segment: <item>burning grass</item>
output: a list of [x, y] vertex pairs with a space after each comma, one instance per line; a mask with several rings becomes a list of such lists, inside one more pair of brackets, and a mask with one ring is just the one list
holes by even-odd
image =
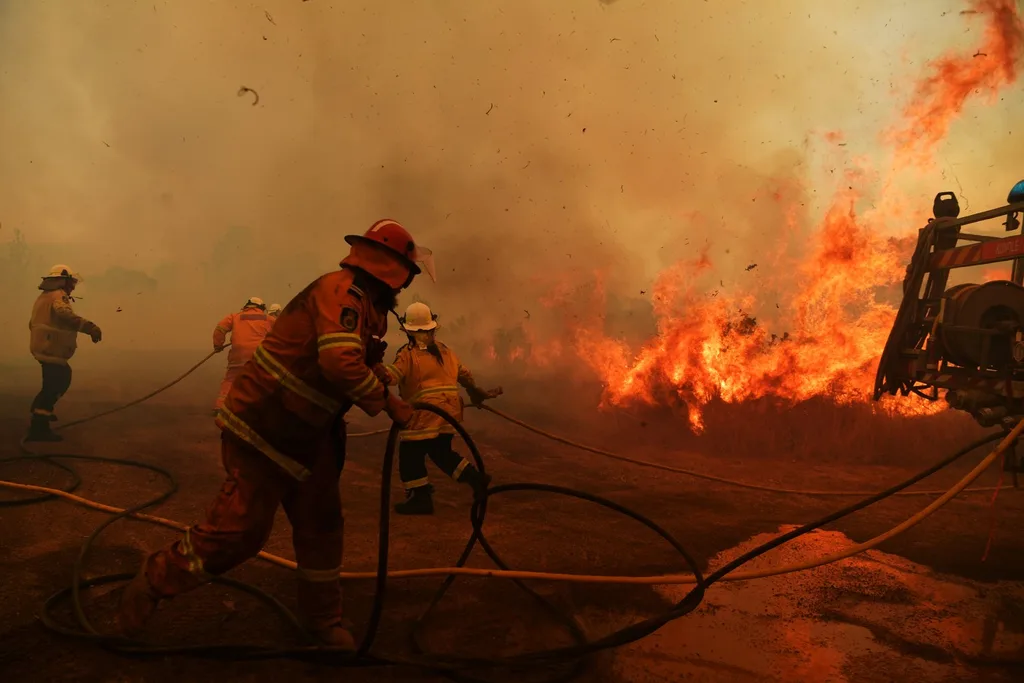
[[[697, 452], [730, 466], [753, 460], [782, 460], [808, 464], [920, 466], [930, 464], [960, 446], [980, 437], [984, 432], [967, 414], [949, 410], [930, 415], [909, 416], [884, 412], [874, 404], [861, 402], [839, 405], [826, 397], [815, 397], [793, 404], [769, 397], [739, 402], [712, 400], [703, 406], [703, 430], [697, 434], [679, 414], [679, 409], [668, 405], [593, 408], [604, 388], [593, 379], [565, 373], [530, 378], [509, 368], [481, 367], [481, 374], [505, 385], [506, 394], [492, 405], [540, 428], [578, 442], [628, 456], [687, 467], [685, 452]], [[541, 438], [523, 435], [531, 445]]]
[[[651, 291], [649, 316], [656, 331], [645, 340], [626, 339], [592, 311], [611, 311], [605, 288], [609, 273], [574, 274], [551, 284], [552, 295], [543, 302], [556, 332], [544, 336], [534, 322], [495, 336], [481, 355], [526, 377], [583, 365], [602, 386], [596, 401], [608, 414], [658, 414], [680, 434], [704, 434], [700, 450], [717, 449], [730, 456], [761, 452], [816, 458], [824, 448], [847, 460], [880, 462], [905, 460], [917, 447], [965, 440], [978, 431], [967, 417], [943, 412], [944, 405], [912, 397], [872, 402], [873, 377], [897, 309], [890, 293], [899, 291], [918, 228], [904, 207], [919, 205], [897, 193], [894, 173], [931, 167], [934, 153], [970, 99], [991, 100], [1016, 81], [1024, 44], [1024, 31], [1015, 4], [1009, 0], [974, 0], [965, 15], [986, 22], [981, 38], [972, 50], [945, 54], [930, 62], [894, 115], [894, 124], [880, 132], [890, 158], [876, 161], [840, 156], [846, 168], [832, 188], [812, 188], [831, 193], [831, 203], [819, 221], [802, 210], [813, 189], [793, 182], [772, 193], [775, 215], [763, 215], [781, 245], [792, 239], [800, 247], [766, 255], [760, 272], [768, 273], [755, 284], [726, 290], [707, 251], [662, 271]], [[822, 141], [838, 147], [842, 133], [828, 132]], [[588, 311], [587, 319], [574, 323], [573, 311]], [[891, 169], [885, 173], [872, 173], [871, 166]], [[757, 324], [754, 317], [767, 317], [767, 325]]]

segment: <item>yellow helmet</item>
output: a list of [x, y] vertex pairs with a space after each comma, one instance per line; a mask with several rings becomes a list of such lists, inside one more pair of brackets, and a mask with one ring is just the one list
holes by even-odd
[[56, 264], [50, 268], [49, 272], [43, 277], [44, 279], [57, 278], [68, 278], [75, 282], [81, 281], [81, 277], [68, 266], [63, 264]]
[[434, 330], [437, 326], [436, 315], [432, 314], [431, 310], [426, 304], [419, 302], [409, 305], [401, 321], [404, 330], [408, 332], [425, 331]]

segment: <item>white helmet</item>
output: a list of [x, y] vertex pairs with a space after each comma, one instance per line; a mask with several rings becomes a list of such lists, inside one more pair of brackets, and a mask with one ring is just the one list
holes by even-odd
[[79, 282], [81, 279], [79, 275], [72, 270], [69, 266], [62, 264], [57, 264], [51, 267], [47, 275], [43, 276], [44, 279], [55, 278], [68, 278], [75, 282]]
[[268, 314], [275, 315], [279, 314], [282, 310], [282, 306], [278, 303], [274, 303], [269, 306], [267, 310]]
[[265, 310], [266, 308], [265, 304], [261, 298], [255, 297], [250, 297], [246, 302], [243, 308], [250, 307], [256, 307]]
[[404, 330], [409, 332], [434, 330], [437, 326], [436, 317], [425, 303], [417, 302], [408, 306], [404, 315], [401, 320], [402, 325]]

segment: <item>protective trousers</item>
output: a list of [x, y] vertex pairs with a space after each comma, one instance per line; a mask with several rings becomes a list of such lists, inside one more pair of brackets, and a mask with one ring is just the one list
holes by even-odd
[[33, 415], [38, 415], [50, 418], [54, 413], [55, 405], [70, 387], [72, 379], [72, 371], [70, 366], [66, 364], [40, 362], [42, 370], [42, 388], [32, 402], [31, 411]]
[[222, 457], [227, 476], [203, 523], [191, 527], [181, 540], [148, 557], [143, 568], [151, 587], [159, 597], [171, 597], [191, 590], [209, 581], [211, 575], [222, 574], [258, 554], [269, 537], [278, 505], [282, 505], [293, 527], [293, 544], [298, 570], [298, 609], [307, 626], [314, 632], [338, 624], [342, 613], [342, 593], [338, 577], [343, 553], [343, 520], [339, 490], [339, 470], [336, 447], [330, 438], [325, 438], [311, 467], [311, 476], [304, 482], [297, 482], [264, 455], [233, 435], [222, 433]]
[[221, 384], [217, 398], [214, 405], [214, 410], [219, 410], [222, 406], [225, 399], [229, 392], [233, 382], [238, 376], [245, 364], [238, 365], [229, 365]]
[[443, 434], [433, 438], [422, 440], [402, 440], [399, 445], [399, 474], [405, 490], [410, 490], [429, 485], [429, 479], [427, 475], [426, 458], [429, 457], [440, 470], [457, 482], [470, 463], [452, 448], [453, 435]]

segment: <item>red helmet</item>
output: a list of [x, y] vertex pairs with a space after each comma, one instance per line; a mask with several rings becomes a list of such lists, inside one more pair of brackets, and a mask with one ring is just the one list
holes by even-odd
[[420, 274], [420, 268], [415, 264], [416, 248], [412, 235], [401, 225], [392, 219], [382, 219], [373, 224], [364, 235], [349, 235], [345, 237], [346, 242], [352, 245], [369, 242], [377, 246], [383, 247], [396, 253], [407, 261], [406, 266], [410, 268], [413, 274]]
[[[364, 235], [349, 235], [345, 237], [346, 242], [356, 248], [368, 246], [377, 250], [383, 249], [387, 253], [396, 257], [400, 264], [409, 271], [408, 280], [422, 272], [419, 264], [423, 265], [431, 279], [435, 279], [431, 250], [417, 246], [411, 234], [397, 221], [390, 219], [382, 219], [373, 224]], [[381, 264], [374, 268], [367, 268], [371, 273], [395, 287], [395, 278], [386, 267], [380, 269]], [[367, 253], [360, 261], [373, 260]], [[373, 270], [382, 270], [374, 274]]]

